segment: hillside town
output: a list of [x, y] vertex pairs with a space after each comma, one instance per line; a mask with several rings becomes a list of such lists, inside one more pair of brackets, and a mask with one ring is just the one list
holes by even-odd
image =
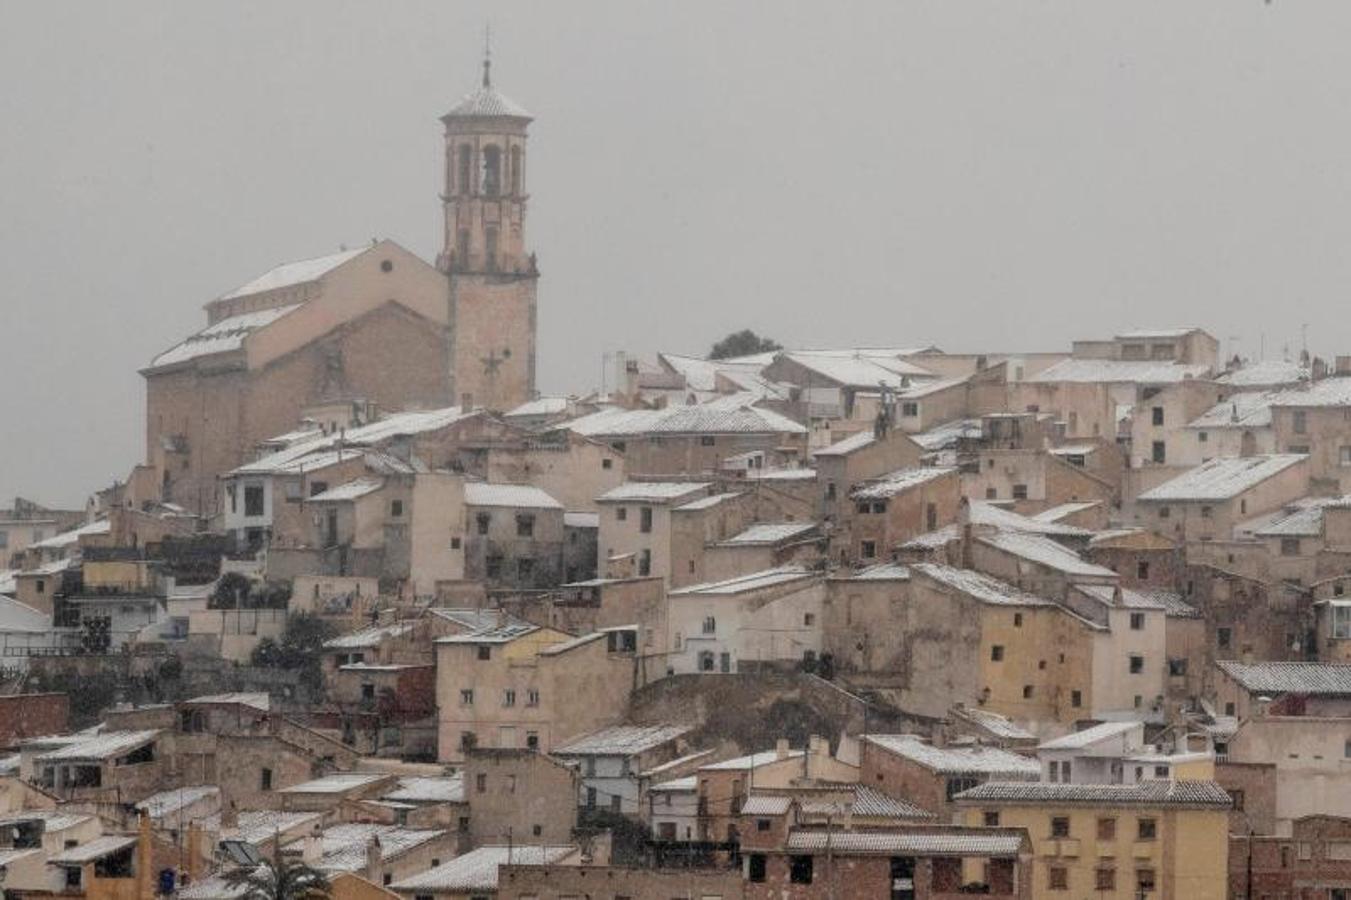
[[0, 886], [6, 898], [297, 900], [309, 889], [342, 900], [730, 900], [1040, 898], [1346, 900], [1351, 878], [1351, 352], [1248, 358], [1221, 348], [1224, 323], [1160, 323], [1041, 348], [1035, 327], [975, 354], [930, 345], [921, 308], [905, 333], [869, 333], [866, 347], [780, 347], [765, 324], [705, 347], [608, 357], [604, 385], [585, 395], [552, 394], [537, 376], [537, 356], [568, 352], [536, 328], [548, 270], [527, 237], [530, 111], [502, 93], [487, 60], [472, 90], [441, 115], [443, 250], [430, 262], [388, 239], [247, 274], [206, 302], [202, 327], [144, 363], [144, 457], [76, 509], [22, 497], [0, 512]]

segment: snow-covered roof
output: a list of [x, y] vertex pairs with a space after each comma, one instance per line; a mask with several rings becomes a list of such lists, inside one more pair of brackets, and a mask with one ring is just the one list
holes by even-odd
[[815, 375], [843, 386], [877, 389], [881, 384], [894, 389], [909, 386], [912, 378], [931, 379], [935, 377], [933, 373], [921, 367], [884, 353], [877, 355], [863, 355], [863, 351], [858, 351], [856, 355], [838, 355], [800, 351], [785, 354], [788, 359], [809, 370]]
[[[312, 866], [323, 872], [355, 872], [363, 869], [367, 862], [367, 848], [373, 839], [378, 841], [381, 860], [389, 860], [438, 838], [446, 833], [442, 830], [426, 830], [405, 828], [400, 826], [369, 823], [346, 823], [333, 825], [324, 829], [321, 838], [321, 858]], [[303, 846], [303, 839], [289, 843], [286, 849], [297, 850]]]
[[380, 773], [347, 772], [330, 774], [316, 779], [280, 789], [280, 793], [295, 794], [342, 793], [367, 786], [386, 778], [387, 775]]
[[495, 624], [490, 627], [466, 633], [437, 638], [435, 644], [505, 644], [539, 630], [539, 626], [509, 618], [505, 624]]
[[841, 577], [849, 579], [868, 581], [909, 581], [911, 572], [907, 566], [895, 563], [878, 563], [861, 569], [850, 575]]
[[551, 751], [557, 755], [581, 755], [630, 756], [640, 754], [673, 741], [691, 730], [687, 725], [619, 725], [607, 727], [573, 739]]
[[725, 546], [774, 544], [806, 536], [814, 532], [817, 526], [813, 520], [803, 522], [765, 523], [754, 524], [737, 534], [720, 543]]
[[909, 435], [924, 450], [932, 452], [955, 447], [959, 440], [965, 438], [972, 439], [981, 437], [983, 432], [980, 419], [959, 419], [935, 427], [925, 432]]
[[197, 785], [170, 789], [153, 794], [136, 804], [136, 809], [147, 812], [152, 818], [161, 818], [185, 808], [201, 800], [219, 795], [221, 789], [216, 785]]
[[0, 828], [28, 822], [42, 821], [46, 832], [51, 833], [65, 830], [85, 823], [93, 819], [93, 816], [61, 809], [31, 809], [8, 813], [0, 817]]
[[400, 637], [413, 631], [417, 625], [414, 621], [401, 621], [388, 624], [370, 626], [325, 641], [323, 646], [327, 649], [354, 649], [378, 647], [385, 639]]
[[1351, 406], [1351, 376], [1335, 376], [1307, 383], [1300, 387], [1286, 389], [1279, 392], [1273, 397], [1272, 406], [1283, 407], [1330, 407]]
[[1039, 744], [1037, 749], [1041, 751], [1050, 750], [1055, 751], [1084, 749], [1101, 741], [1124, 735], [1142, 729], [1143, 723], [1138, 721], [1122, 721], [1120, 722], [1104, 722]]
[[87, 737], [36, 756], [38, 762], [67, 761], [102, 761], [128, 753], [154, 740], [159, 734], [159, 730], [144, 730], [140, 731], [113, 731]]
[[499, 867], [506, 865], [540, 866], [557, 864], [577, 851], [572, 846], [545, 846], [516, 844], [509, 846], [483, 846], [457, 857], [449, 862], [394, 882], [389, 886], [391, 890], [406, 893], [435, 893], [479, 891], [492, 892], [497, 890]]
[[673, 511], [684, 512], [690, 512], [710, 509], [741, 496], [741, 492], [726, 492], [707, 495], [682, 504], [673, 508]]
[[1250, 692], [1274, 695], [1286, 693], [1333, 696], [1351, 695], [1351, 664], [1308, 662], [1267, 662], [1245, 663], [1234, 661], [1220, 661], [1216, 665]]
[[1237, 536], [1248, 535], [1260, 538], [1293, 537], [1316, 537], [1322, 535], [1325, 510], [1331, 507], [1346, 508], [1351, 505], [1351, 496], [1337, 497], [1306, 497], [1287, 505], [1276, 511], [1241, 524], [1235, 528]]
[[1217, 382], [1236, 387], [1252, 387], [1286, 385], [1293, 385], [1310, 378], [1310, 370], [1299, 363], [1285, 360], [1260, 360], [1246, 363], [1241, 367], [1216, 378]]
[[1024, 559], [1069, 575], [1084, 577], [1099, 577], [1115, 579], [1119, 576], [1110, 569], [1085, 561], [1077, 554], [1055, 541], [1038, 534], [1008, 531], [999, 531], [992, 533], [980, 535], [978, 541]]
[[944, 467], [916, 467], [897, 470], [879, 478], [867, 482], [851, 490], [851, 497], [855, 499], [886, 499], [923, 484], [956, 473], [957, 469]]
[[1119, 340], [1178, 339], [1203, 330], [1196, 327], [1181, 327], [1179, 328], [1153, 329], [1139, 329], [1121, 333], [1114, 337]]
[[270, 695], [265, 692], [228, 692], [219, 694], [205, 695], [192, 698], [184, 702], [191, 704], [214, 705], [243, 705], [265, 712], [270, 709]]
[[1053, 805], [1062, 804], [1085, 804], [1104, 809], [1120, 806], [1175, 806], [1229, 808], [1232, 802], [1229, 793], [1213, 781], [1185, 780], [1150, 780], [1131, 785], [1117, 784], [1084, 784], [1037, 782], [1010, 783], [1006, 782], [986, 782], [957, 795], [958, 802], [985, 803], [1024, 803]]
[[1273, 454], [1245, 457], [1212, 459], [1139, 495], [1138, 500], [1155, 502], [1168, 501], [1219, 501], [1232, 499], [1280, 473], [1307, 460], [1305, 454]]
[[674, 597], [718, 595], [732, 595], [790, 583], [809, 580], [815, 577], [814, 573], [799, 567], [782, 567], [739, 576], [721, 581], [691, 585], [670, 591], [667, 596]]
[[739, 814], [745, 816], [776, 816], [786, 814], [791, 807], [794, 799], [786, 795], [777, 795], [752, 793], [742, 805]]
[[717, 377], [721, 375], [738, 374], [756, 376], [765, 366], [754, 361], [748, 362], [737, 360], [712, 360], [667, 353], [658, 353], [659, 361], [684, 377], [689, 388], [696, 391], [713, 392], [718, 390]]
[[1030, 383], [1119, 383], [1166, 384], [1207, 377], [1211, 368], [1204, 364], [1186, 364], [1162, 361], [1143, 361], [1070, 358], [1054, 364], [1026, 379]]
[[[1057, 524], [1063, 519], [1077, 513], [1086, 511], [1102, 504], [1098, 501], [1082, 501], [1062, 503], [1029, 517], [1036, 522], [1046, 524]], [[1085, 528], [1083, 535], [1087, 537], [1089, 533]]]
[[[1093, 534], [1090, 530], [1060, 523], [1046, 513], [1055, 512], [1050, 510], [1036, 516], [1025, 516], [986, 501], [976, 500], [969, 503], [969, 519], [973, 525], [992, 526], [1000, 530], [1036, 534], [1054, 537], [1086, 538]], [[1094, 503], [1064, 505], [1085, 508], [1095, 505]]]
[[445, 114], [442, 118], [481, 117], [503, 117], [529, 120], [533, 117], [523, 106], [508, 98], [490, 84], [483, 84], [468, 93]]
[[984, 729], [991, 734], [1003, 738], [1014, 740], [1028, 740], [1036, 738], [1034, 734], [1019, 726], [1006, 716], [987, 710], [971, 707], [963, 707], [957, 715]]
[[649, 787], [649, 792], [693, 792], [697, 790], [698, 778], [694, 774], [654, 784]]
[[1270, 427], [1272, 423], [1271, 404], [1275, 394], [1268, 392], [1240, 392], [1232, 395], [1190, 422], [1187, 427], [1194, 429], [1249, 428], [1261, 428]]
[[440, 777], [413, 776], [401, 778], [397, 786], [382, 796], [384, 800], [415, 803], [460, 803], [465, 801], [462, 773], [450, 776]]
[[711, 484], [692, 482], [626, 482], [596, 497], [596, 502], [634, 502], [667, 503], [679, 500], [694, 494], [706, 492]]
[[936, 747], [911, 734], [864, 734], [863, 740], [916, 763], [932, 771], [944, 774], [977, 774], [1029, 780], [1037, 778], [1041, 772], [1038, 761], [1002, 749], [976, 744]]
[[203, 830], [219, 833], [222, 838], [236, 840], [256, 845], [272, 839], [277, 834], [284, 834], [322, 821], [323, 812], [299, 812], [276, 810], [240, 810], [237, 815], [237, 825], [231, 829], [222, 827], [219, 814], [207, 817], [202, 822]]
[[252, 311], [222, 319], [192, 335], [152, 359], [149, 367], [156, 368], [189, 361], [201, 357], [240, 349], [249, 334], [270, 324], [285, 315], [299, 308], [299, 303], [274, 308]]
[[531, 485], [487, 483], [483, 482], [467, 482], [464, 486], [465, 504], [471, 506], [504, 507], [561, 510], [563, 505], [542, 489]]
[[1017, 606], [1050, 606], [1051, 601], [1028, 593], [1013, 585], [977, 571], [933, 563], [917, 563], [910, 566], [911, 571], [924, 575], [946, 586], [986, 603]]
[[80, 866], [128, 849], [136, 844], [138, 838], [134, 835], [104, 835], [87, 842], [70, 847], [47, 859], [48, 864], [62, 866]]
[[51, 614], [43, 612], [11, 598], [0, 595], [0, 633], [28, 633], [33, 634], [50, 632], [53, 626]]
[[383, 487], [384, 482], [382, 478], [363, 476], [333, 487], [309, 498], [307, 502], [312, 503], [353, 501], [379, 490]]
[[826, 447], [814, 451], [813, 455], [818, 457], [823, 456], [845, 456], [864, 448], [873, 445], [876, 441], [876, 436], [872, 430], [863, 430], [842, 439]]
[[333, 254], [281, 264], [239, 287], [223, 295], [219, 299], [226, 300], [316, 281], [332, 270], [367, 251], [369, 247], [362, 247]]
[[761, 398], [754, 393], [739, 393], [697, 404], [668, 406], [661, 409], [628, 410], [612, 407], [574, 419], [559, 426], [585, 436], [620, 437], [652, 434], [805, 434], [806, 427], [779, 413], [753, 405]]
[[59, 533], [42, 541], [36, 542], [28, 547], [30, 549], [61, 549], [75, 545], [82, 536], [107, 534], [111, 533], [111, 522], [107, 519], [101, 519], [67, 531]]

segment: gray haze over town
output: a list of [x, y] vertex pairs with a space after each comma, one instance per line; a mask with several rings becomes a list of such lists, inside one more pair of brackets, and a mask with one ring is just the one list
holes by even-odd
[[447, 3], [312, 3], [9, 3], [0, 9], [0, 280], [6, 413], [0, 437], [0, 892], [5, 900], [954, 900], [975, 895], [1012, 900], [1347, 900], [1351, 886], [1351, 335], [1346, 310], [1351, 9], [1336, 3]]

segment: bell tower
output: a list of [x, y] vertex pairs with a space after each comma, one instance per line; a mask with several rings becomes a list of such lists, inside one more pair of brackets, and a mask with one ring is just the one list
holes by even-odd
[[445, 240], [437, 263], [449, 281], [450, 387], [455, 400], [502, 411], [534, 397], [536, 389], [536, 290], [539, 274], [534, 255], [525, 250], [527, 129], [532, 117], [529, 112], [497, 91], [492, 84], [490, 58], [485, 54], [481, 84], [441, 118], [445, 136], [444, 212]]

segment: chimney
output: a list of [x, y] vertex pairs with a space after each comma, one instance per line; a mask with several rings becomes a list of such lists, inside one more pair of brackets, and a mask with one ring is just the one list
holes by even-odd
[[376, 884], [381, 884], [381, 869], [382, 851], [378, 834], [372, 836], [366, 847], [366, 860], [364, 878]]
[[323, 855], [322, 844], [322, 828], [319, 822], [316, 822], [308, 834], [304, 837], [302, 847], [302, 857], [304, 864], [312, 866], [317, 865]]
[[972, 569], [972, 556], [971, 549], [973, 537], [973, 530], [970, 517], [970, 500], [964, 496], [960, 499], [957, 514], [957, 523], [961, 542], [960, 557], [960, 567], [966, 569]]
[[787, 758], [789, 751], [789, 742], [787, 738], [778, 738], [775, 747], [775, 760], [782, 760]]

